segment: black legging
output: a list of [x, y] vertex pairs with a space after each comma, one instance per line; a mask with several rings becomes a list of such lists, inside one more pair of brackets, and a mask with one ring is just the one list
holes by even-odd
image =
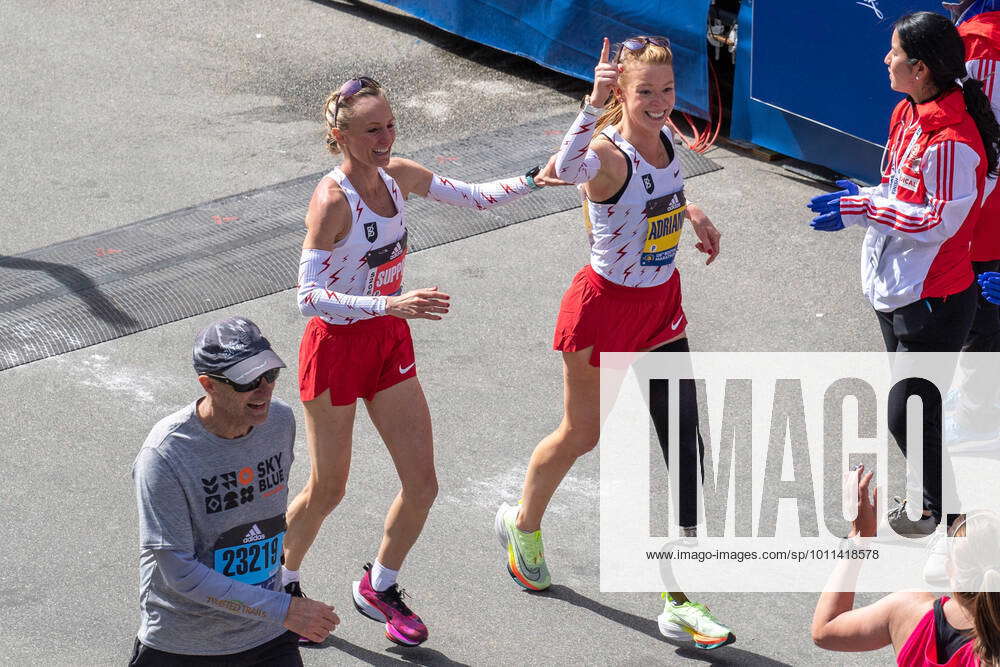
[[[679, 518], [681, 527], [694, 527], [698, 524], [697, 505], [697, 491], [700, 481], [699, 472], [703, 478], [704, 444], [699, 430], [698, 407], [694, 380], [681, 380], [679, 400]], [[669, 382], [665, 379], [650, 379], [649, 384], [649, 410], [666, 465], [669, 469], [668, 447], [669, 419]], [[678, 352], [686, 354], [690, 352], [686, 337], [657, 348], [654, 352]]]
[[[997, 415], [994, 407], [998, 391], [996, 376], [996, 365], [984, 362], [975, 355], [963, 355], [960, 360], [963, 376], [961, 399], [958, 403], [955, 418], [959, 425], [978, 431], [988, 431], [995, 428]], [[962, 352], [1000, 352], [1000, 306], [987, 301], [980, 294], [977, 300], [975, 315]], [[978, 277], [981, 273], [1000, 270], [1000, 260], [973, 263], [973, 269]]]
[[[887, 351], [892, 352], [960, 352], [975, 316], [978, 287], [974, 281], [966, 290], [946, 297], [928, 297], [889, 312], [876, 311]], [[923, 484], [924, 506], [939, 522], [942, 511], [942, 471], [953, 479], [953, 472], [948, 464], [942, 470], [942, 415], [941, 396], [934, 384], [923, 378], [908, 378], [897, 383], [890, 392], [888, 400], [888, 427], [905, 457], [907, 450], [906, 427], [906, 401], [912, 395], [920, 396], [923, 402]]]

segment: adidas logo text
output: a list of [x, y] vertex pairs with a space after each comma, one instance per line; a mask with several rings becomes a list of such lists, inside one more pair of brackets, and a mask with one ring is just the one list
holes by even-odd
[[266, 538], [265, 534], [260, 530], [257, 524], [255, 523], [251, 529], [244, 538], [243, 541], [244, 544], [248, 543], [262, 540]]

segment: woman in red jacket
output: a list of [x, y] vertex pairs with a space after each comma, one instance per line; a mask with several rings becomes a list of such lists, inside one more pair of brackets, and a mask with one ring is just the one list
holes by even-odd
[[[954, 407], [954, 415], [945, 424], [945, 441], [963, 445], [970, 452], [970, 442], [986, 442], [991, 450], [1000, 434], [997, 406], [998, 387], [995, 381], [996, 369], [983, 362], [980, 355], [963, 355], [960, 359], [962, 382], [948, 397], [945, 408]], [[966, 67], [968, 75], [982, 82], [995, 117], [1000, 116], [1000, 86], [997, 81], [997, 71], [1000, 64], [1000, 0], [965, 0], [964, 2], [942, 3], [950, 10], [965, 47]], [[977, 277], [1000, 270], [1000, 195], [995, 188], [986, 200], [973, 234], [971, 250], [972, 267]], [[1000, 352], [1000, 308], [982, 296], [978, 301], [973, 323], [962, 352]]]
[[[969, 248], [987, 187], [987, 175], [996, 175], [1000, 130], [980, 81], [967, 76], [964, 45], [954, 25], [945, 16], [925, 11], [902, 16], [895, 24], [891, 49], [885, 58], [892, 89], [907, 95], [893, 111], [880, 185], [862, 189], [846, 181], [839, 182], [848, 189], [814, 198], [809, 207], [819, 214], [811, 223], [816, 230], [835, 231], [850, 225], [866, 226], [862, 264], [864, 291], [874, 307], [888, 352], [960, 352], [976, 312], [977, 295]], [[934, 533], [942, 514], [941, 400], [938, 390], [924, 378], [913, 378], [896, 384], [888, 399], [889, 430], [906, 455], [906, 400], [913, 395], [921, 396], [924, 411], [923, 448], [923, 514], [917, 521], [908, 519], [903, 500], [890, 514], [890, 524], [901, 535], [920, 536]]]

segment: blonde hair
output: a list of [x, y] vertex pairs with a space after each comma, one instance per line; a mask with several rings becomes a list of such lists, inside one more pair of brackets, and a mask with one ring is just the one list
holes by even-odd
[[326, 126], [325, 140], [327, 148], [333, 155], [340, 155], [342, 149], [333, 133], [334, 128], [343, 130], [349, 126], [354, 117], [353, 107], [359, 98], [367, 96], [377, 96], [386, 97], [380, 85], [372, 79], [370, 84], [366, 83], [353, 95], [341, 100], [339, 90], [331, 92], [326, 98], [323, 107]]
[[[618, 61], [623, 67], [619, 80], [619, 86], [629, 71], [630, 65], [638, 63], [664, 65], [672, 66], [672, 53], [670, 48], [647, 42], [641, 49], [634, 51], [620, 46], [621, 55]], [[605, 127], [619, 123], [623, 117], [623, 107], [613, 92], [605, 107], [605, 111], [600, 116], [595, 127], [595, 134], [600, 133]], [[594, 105], [600, 104], [603, 100], [593, 100]], [[643, 40], [642, 36], [633, 38]]]
[[[995, 665], [1000, 659], [1000, 573], [997, 569], [1000, 565], [1000, 518], [992, 512], [975, 512], [967, 515], [954, 531], [954, 536], [964, 538], [953, 550], [951, 562], [954, 568], [952, 585], [963, 590], [955, 590], [954, 595], [973, 618], [973, 630], [974, 652], [982, 665]], [[971, 536], [966, 536], [969, 523], [975, 524]]]

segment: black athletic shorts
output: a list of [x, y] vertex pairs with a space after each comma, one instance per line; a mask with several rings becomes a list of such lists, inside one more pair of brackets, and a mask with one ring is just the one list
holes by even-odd
[[299, 652], [298, 635], [289, 631], [274, 639], [244, 652], [221, 655], [184, 655], [168, 653], [144, 645], [136, 638], [132, 656], [128, 667], [183, 667], [189, 665], [203, 667], [250, 667], [254, 666], [295, 667], [302, 667], [303, 663]]

